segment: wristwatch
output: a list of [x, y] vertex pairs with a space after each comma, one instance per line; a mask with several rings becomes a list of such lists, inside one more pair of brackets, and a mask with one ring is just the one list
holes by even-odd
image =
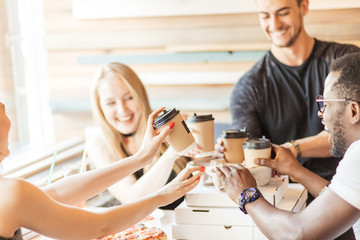
[[242, 192], [239, 196], [239, 209], [245, 214], [247, 214], [247, 212], [245, 208], [245, 204], [248, 203], [250, 203], [256, 201], [259, 197], [263, 197], [263, 196], [260, 191], [256, 188], [251, 187], [242, 191]]
[[295, 157], [297, 158], [301, 157], [302, 153], [301, 147], [300, 147], [299, 143], [298, 143], [294, 140], [293, 140], [289, 143], [291, 143], [297, 152], [297, 156]]
[[301, 157], [302, 153], [302, 150], [299, 143], [298, 143], [294, 140], [289, 141], [291, 142], [287, 142], [283, 145], [287, 144], [289, 147], [293, 147], [295, 149], [296, 153], [296, 158], [297, 158]]

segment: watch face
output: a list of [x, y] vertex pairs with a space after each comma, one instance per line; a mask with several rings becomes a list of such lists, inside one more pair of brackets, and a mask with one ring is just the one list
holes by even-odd
[[243, 197], [246, 198], [250, 198], [254, 196], [256, 192], [256, 189], [252, 188], [251, 188], [247, 189], [247, 190], [243, 192]]

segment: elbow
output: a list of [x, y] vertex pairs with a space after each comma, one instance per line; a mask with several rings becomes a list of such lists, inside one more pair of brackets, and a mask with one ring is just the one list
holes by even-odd
[[305, 239], [305, 235], [304, 232], [296, 230], [288, 232], [286, 231], [281, 231], [282, 233], [277, 235], [276, 237], [268, 237], [269, 239], [280, 240], [307, 240], [309, 239]]
[[288, 234], [288, 238], [286, 239], [292, 240], [290, 239], [295, 240], [308, 240], [310, 239], [306, 238], [305, 234], [305, 230], [299, 225], [301, 224], [295, 224], [290, 234]]
[[309, 238], [306, 238], [306, 232], [302, 225], [302, 224], [297, 221], [294, 221], [288, 220], [281, 230], [276, 231], [276, 236], [272, 238], [271, 236], [269, 239], [282, 240], [309, 240]]
[[104, 212], [106, 213], [93, 213], [95, 217], [92, 221], [90, 219], [89, 224], [90, 227], [87, 232], [88, 236], [87, 240], [88, 239], [100, 239], [105, 237], [118, 231], [123, 230], [121, 229], [116, 229], [114, 226], [113, 222], [112, 222], [108, 220], [112, 218], [111, 217], [108, 212]]
[[294, 231], [293, 232], [293, 233], [288, 236], [287, 239], [298, 240], [308, 240], [310, 239], [306, 239], [305, 236], [305, 232], [303, 231], [300, 228], [298, 229]]

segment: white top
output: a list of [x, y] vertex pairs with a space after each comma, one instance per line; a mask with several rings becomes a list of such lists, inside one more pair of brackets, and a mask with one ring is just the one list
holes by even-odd
[[[360, 140], [353, 142], [347, 150], [343, 158], [340, 162], [337, 168], [336, 173], [333, 178], [329, 187], [330, 189], [350, 204], [356, 208], [360, 210], [360, 147]], [[353, 226], [353, 228], [356, 239], [360, 239], [360, 218]]]

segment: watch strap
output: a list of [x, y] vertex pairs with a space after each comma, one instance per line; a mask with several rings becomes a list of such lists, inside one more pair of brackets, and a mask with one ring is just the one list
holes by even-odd
[[302, 150], [299, 143], [294, 140], [289, 141], [291, 142], [287, 142], [284, 144], [288, 144], [289, 148], [290, 146], [291, 145], [296, 151], [296, 158], [297, 158], [301, 157], [302, 153]]
[[[261, 197], [263, 197], [263, 196], [259, 189], [255, 188], [248, 188], [244, 190], [243, 190], [239, 197], [239, 208], [244, 214], [248, 214], [245, 208], [245, 204], [248, 203], [254, 202], [255, 201]], [[246, 197], [244, 193], [250, 190], [256, 191], [254, 195], [250, 197]]]

